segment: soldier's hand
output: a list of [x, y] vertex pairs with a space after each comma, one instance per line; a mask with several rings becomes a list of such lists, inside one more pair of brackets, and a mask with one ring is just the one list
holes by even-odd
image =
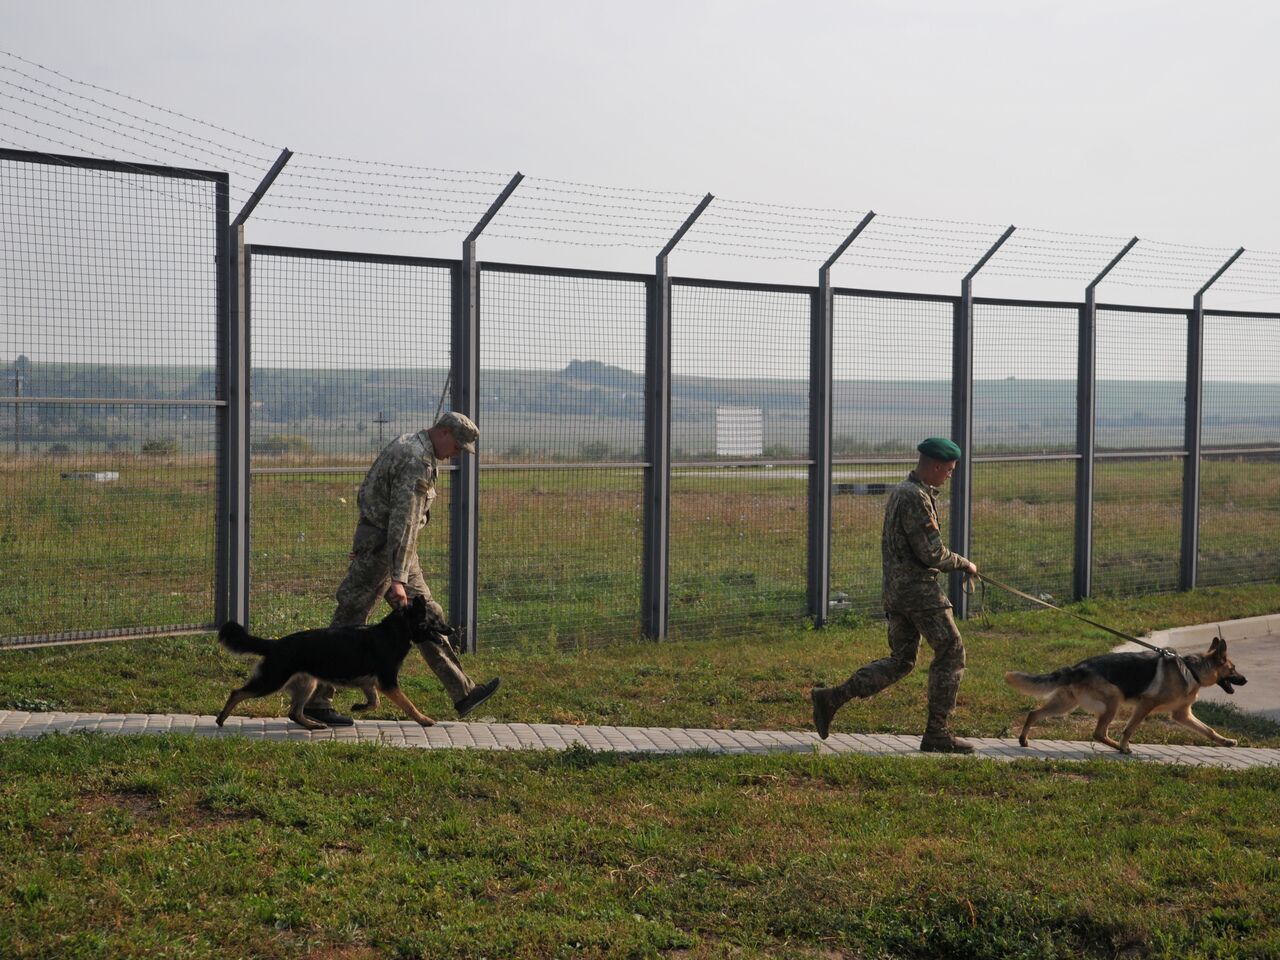
[[968, 572], [970, 576], [978, 576], [978, 568], [976, 564], [971, 561], [968, 561]]
[[401, 607], [408, 603], [408, 599], [404, 583], [397, 581], [392, 581], [390, 588], [386, 591], [385, 598], [393, 607]]

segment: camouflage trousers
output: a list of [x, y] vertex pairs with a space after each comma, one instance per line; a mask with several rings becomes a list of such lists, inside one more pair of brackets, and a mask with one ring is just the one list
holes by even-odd
[[[337, 606], [331, 622], [332, 626], [364, 625], [384, 597], [391, 584], [390, 562], [385, 552], [386, 533], [379, 528], [362, 522], [356, 528], [348, 572], [336, 594]], [[441, 682], [452, 701], [456, 703], [472, 691], [474, 683], [436, 644], [424, 643], [418, 649], [431, 670]], [[429, 605], [443, 620], [443, 609], [434, 601], [423, 577], [417, 557], [412, 555], [406, 574], [406, 592], [410, 598], [422, 595]], [[313, 708], [331, 708], [335, 687], [330, 684], [319, 684], [307, 705]]]
[[887, 611], [889, 656], [872, 662], [860, 668], [843, 684], [836, 688], [839, 702], [871, 696], [908, 675], [915, 667], [921, 636], [927, 641], [934, 653], [928, 676], [928, 730], [944, 730], [955, 705], [966, 661], [963, 640], [949, 608], [917, 611]]

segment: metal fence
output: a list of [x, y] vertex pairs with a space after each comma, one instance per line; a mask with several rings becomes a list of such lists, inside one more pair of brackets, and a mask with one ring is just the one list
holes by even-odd
[[[1075, 519], [1076, 376], [1079, 307], [1075, 305], [986, 301], [979, 300], [974, 305], [973, 477], [973, 554], [994, 577], [1037, 595], [1063, 599], [1071, 596]], [[987, 603], [1010, 603], [1008, 595], [990, 595]]]
[[[385, 443], [430, 421], [448, 376], [455, 264], [438, 261], [258, 247], [247, 261], [250, 338], [250, 619], [255, 629], [278, 634], [325, 622], [332, 613], [334, 589], [343, 574], [358, 516], [356, 494], [365, 470]], [[447, 518], [450, 483], [444, 473], [428, 536], [421, 539], [420, 561], [434, 592], [447, 597], [449, 541]]]
[[1260, 440], [1274, 444], [1280, 437], [1280, 371], [1275, 362], [1280, 353], [1280, 316], [1252, 316], [1205, 311], [1203, 451], [1199, 525], [1199, 585], [1220, 585], [1280, 578], [1280, 490], [1276, 468], [1277, 454], [1255, 450]]
[[1097, 325], [1097, 407], [1096, 428], [1098, 459], [1093, 510], [1095, 538], [1094, 591], [1100, 594], [1129, 594], [1175, 590], [1178, 586], [1184, 485], [1187, 312], [1170, 310], [1099, 309]]
[[485, 451], [480, 490], [478, 630], [485, 643], [582, 647], [605, 640], [637, 637], [640, 632], [644, 410], [643, 375], [632, 372], [644, 354], [648, 282], [644, 277], [484, 265], [480, 274], [480, 415]]
[[220, 531], [218, 437], [225, 411], [219, 335], [226, 288], [217, 251], [226, 246], [227, 180], [225, 174], [0, 151], [0, 309], [7, 360], [0, 403], [0, 517], [0, 644], [167, 632], [206, 627], [214, 621]]
[[880, 604], [879, 535], [886, 491], [909, 471], [923, 435], [962, 439], [966, 454], [943, 502], [943, 536], [998, 577], [1056, 599], [1274, 579], [1280, 530], [1280, 316], [1204, 309], [1170, 309], [1095, 303], [1092, 285], [1083, 303], [972, 298], [970, 282], [998, 244], [968, 274], [957, 296], [832, 288], [824, 268], [815, 287], [670, 278], [664, 259], [709, 201], [707, 197], [660, 253], [653, 275], [479, 262], [474, 243], [518, 178], [475, 226], [458, 261], [243, 244], [247, 209], [230, 221], [224, 175], [6, 151], [0, 154], [0, 288], [8, 366], [0, 409], [0, 593], [6, 646], [207, 627], [224, 616], [248, 616], [256, 629], [275, 634], [328, 621], [357, 518], [356, 489], [377, 451], [394, 436], [430, 425], [440, 404], [474, 415], [482, 429], [481, 455], [448, 467], [420, 550], [425, 576], [451, 617], [482, 645], [556, 650], [623, 638], [744, 634], [761, 621], [876, 614]]
[[672, 476], [671, 483], [670, 626], [674, 635], [724, 627], [741, 630], [760, 620], [804, 616], [806, 605], [808, 422], [807, 374], [811, 291], [777, 287], [675, 281], [672, 293]]
[[[834, 611], [879, 611], [881, 599], [881, 565], [880, 540], [885, 492], [904, 477], [916, 461], [915, 445], [925, 436], [948, 434], [951, 408], [951, 339], [956, 302], [950, 297], [916, 298], [870, 292], [835, 291], [833, 298], [832, 419], [831, 604]], [[949, 536], [949, 512], [944, 501], [940, 519], [944, 538]]]

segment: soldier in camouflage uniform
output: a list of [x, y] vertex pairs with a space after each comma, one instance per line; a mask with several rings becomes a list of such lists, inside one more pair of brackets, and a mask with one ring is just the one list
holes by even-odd
[[[406, 604], [412, 596], [422, 596], [443, 620], [443, 609], [432, 599], [418, 562], [417, 541], [420, 531], [429, 521], [439, 460], [448, 460], [462, 449], [475, 454], [478, 429], [468, 417], [449, 411], [430, 428], [399, 436], [384, 448], [364, 478], [358, 493], [360, 517], [354, 536], [349, 569], [337, 592], [338, 603], [331, 626], [364, 625], [382, 599], [395, 606]], [[444, 686], [460, 716], [464, 716], [492, 694], [500, 682], [496, 678], [478, 687], [470, 680], [443, 644], [425, 643], [417, 647]], [[351, 719], [333, 710], [334, 686], [319, 684], [304, 713], [328, 725], [350, 725]]]
[[971, 561], [948, 550], [941, 541], [935, 500], [961, 455], [960, 448], [948, 439], [930, 438], [918, 445], [920, 456], [916, 469], [890, 492], [882, 531], [883, 603], [888, 623], [889, 656], [865, 665], [840, 686], [811, 689], [814, 721], [820, 737], [826, 739], [834, 713], [850, 699], [869, 697], [906, 676], [915, 666], [921, 634], [935, 651], [928, 678], [928, 719], [920, 750], [928, 752], [969, 753], [973, 745], [954, 736], [948, 727], [966, 660], [963, 642], [952, 615], [950, 601], [938, 581], [938, 573], [959, 570], [974, 576], [978, 569]]

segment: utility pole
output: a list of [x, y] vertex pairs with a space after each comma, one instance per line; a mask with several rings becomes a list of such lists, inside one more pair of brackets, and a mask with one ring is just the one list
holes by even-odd
[[378, 425], [378, 436], [379, 450], [383, 446], [384, 440], [384, 425], [391, 421], [386, 416], [385, 412], [380, 411], [377, 418], [372, 421]]

